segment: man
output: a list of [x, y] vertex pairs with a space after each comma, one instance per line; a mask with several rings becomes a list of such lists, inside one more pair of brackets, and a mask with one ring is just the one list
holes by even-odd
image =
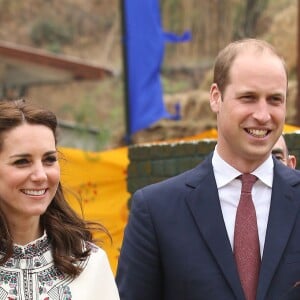
[[[295, 169], [297, 163], [296, 158], [294, 155], [290, 155], [286, 143], [285, 139], [283, 135], [281, 135], [276, 143], [273, 148], [272, 151], [273, 156], [280, 161], [285, 165], [291, 168]], [[299, 300], [300, 298], [300, 281], [299, 281], [291, 288], [285, 296], [283, 296], [281, 300]]]
[[278, 140], [274, 146], [272, 150], [272, 154], [279, 160], [284, 164], [291, 168], [295, 169], [296, 167], [296, 158], [294, 155], [290, 155], [287, 147], [286, 142], [283, 135], [281, 135]]
[[[197, 167], [165, 181], [142, 188], [133, 195], [131, 211], [121, 250], [116, 278], [121, 300], [244, 300], [273, 300], [283, 296], [300, 278], [300, 218], [299, 214], [300, 196], [300, 173], [286, 166], [272, 158], [271, 150], [281, 134], [285, 122], [287, 83], [287, 74], [284, 62], [270, 45], [262, 40], [248, 39], [229, 44], [217, 56], [214, 69], [214, 81], [210, 90], [210, 104], [217, 117], [218, 139], [215, 150]], [[244, 178], [256, 179], [251, 194], [249, 182], [245, 183]], [[251, 217], [245, 216], [245, 206], [248, 210]], [[242, 174], [243, 182], [239, 179]]]

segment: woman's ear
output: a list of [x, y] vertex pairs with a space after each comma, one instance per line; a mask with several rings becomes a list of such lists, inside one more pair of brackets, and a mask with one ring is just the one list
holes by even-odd
[[219, 109], [219, 105], [222, 100], [221, 97], [222, 99], [221, 93], [216, 83], [214, 83], [211, 85], [210, 92], [210, 106], [213, 112], [218, 113]]

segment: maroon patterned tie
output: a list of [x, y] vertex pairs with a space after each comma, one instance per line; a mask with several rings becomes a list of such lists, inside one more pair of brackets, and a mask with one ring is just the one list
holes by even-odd
[[237, 209], [235, 225], [234, 242], [234, 254], [240, 278], [246, 299], [249, 300], [255, 300], [261, 259], [260, 258], [260, 251], [258, 234], [256, 214], [251, 194], [252, 187], [257, 179], [257, 177], [251, 174], [244, 174], [239, 177], [242, 181], [242, 187], [240, 201]]

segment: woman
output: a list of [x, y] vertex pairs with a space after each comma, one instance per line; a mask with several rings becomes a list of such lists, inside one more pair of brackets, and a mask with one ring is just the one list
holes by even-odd
[[56, 146], [56, 135], [57, 121], [56, 117], [52, 112], [27, 105], [23, 99], [17, 101], [0, 101], [0, 237], [1, 241], [0, 246], [0, 299], [38, 299], [81, 300], [88, 299], [115, 300], [119, 298], [113, 275], [105, 252], [94, 244], [91, 231], [97, 229], [105, 231], [102, 226], [84, 221], [77, 216], [66, 201], [60, 181], [60, 171]]

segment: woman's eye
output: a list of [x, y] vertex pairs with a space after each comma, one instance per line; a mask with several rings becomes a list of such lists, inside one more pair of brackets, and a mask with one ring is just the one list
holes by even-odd
[[57, 157], [55, 156], [49, 156], [47, 157], [46, 157], [44, 161], [47, 163], [51, 164], [56, 162], [57, 161]]
[[19, 159], [14, 162], [14, 165], [20, 166], [25, 165], [29, 163], [28, 159], [24, 159], [26, 158], [22, 159]]

